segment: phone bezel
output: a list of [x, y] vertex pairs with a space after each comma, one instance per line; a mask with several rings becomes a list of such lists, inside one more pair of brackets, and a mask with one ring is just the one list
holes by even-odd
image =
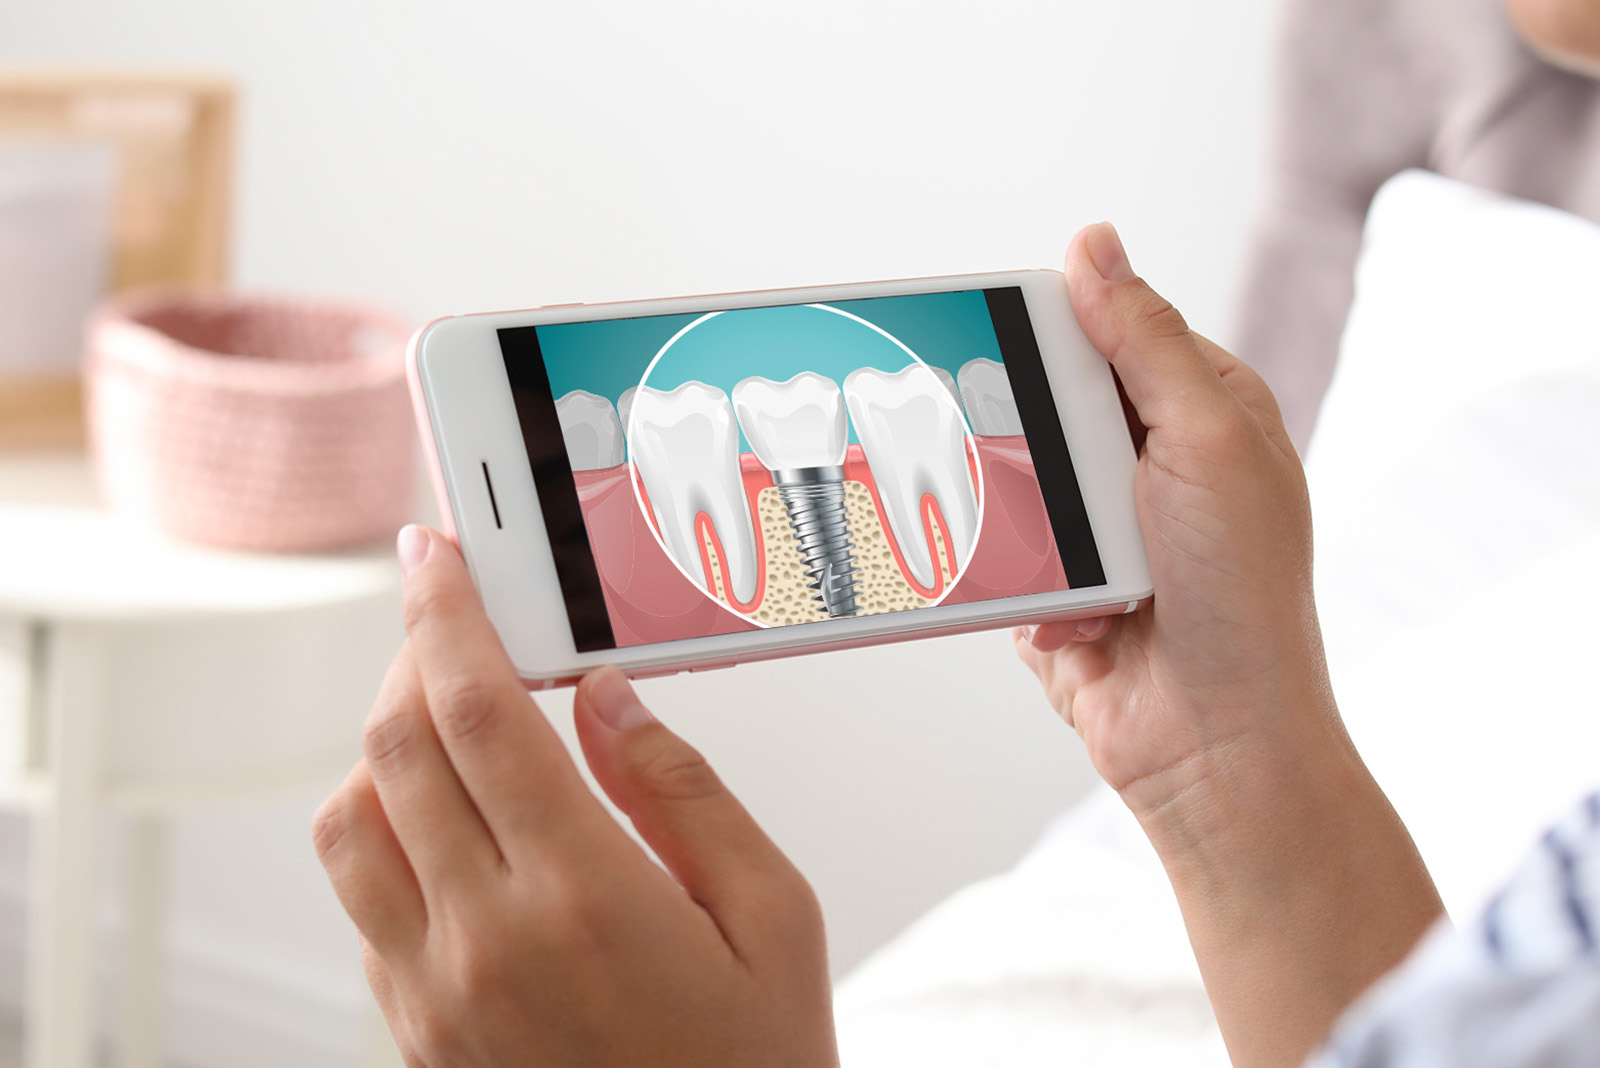
[[[602, 664], [615, 664], [634, 675], [695, 668], [1047, 619], [1127, 611], [1151, 595], [1151, 582], [1133, 501], [1135, 455], [1108, 363], [1091, 346], [1072, 315], [1063, 277], [1057, 271], [1027, 270], [473, 314], [440, 319], [419, 330], [411, 345], [412, 380], [447, 524], [461, 549], [490, 617], [521, 676], [531, 686], [560, 684]], [[496, 332], [503, 328], [1012, 286], [1021, 288], [1106, 577], [1103, 586], [670, 642], [579, 653], [575, 647]], [[493, 498], [484, 486], [486, 469], [493, 482]]]

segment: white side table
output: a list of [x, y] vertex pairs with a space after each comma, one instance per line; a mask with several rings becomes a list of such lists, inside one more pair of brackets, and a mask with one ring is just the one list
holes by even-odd
[[342, 774], [358, 753], [359, 726], [400, 639], [398, 573], [390, 547], [331, 556], [280, 556], [212, 551], [172, 543], [140, 524], [93, 506], [82, 459], [58, 457], [0, 462], [0, 803], [24, 804], [37, 813], [31, 871], [27, 1068], [89, 1068], [95, 1030], [91, 1002], [97, 837], [103, 814], [116, 809], [130, 817], [129, 863], [124, 884], [126, 927], [116, 1028], [117, 1055], [124, 1068], [155, 1066], [161, 1045], [167, 816], [193, 802], [268, 792]]

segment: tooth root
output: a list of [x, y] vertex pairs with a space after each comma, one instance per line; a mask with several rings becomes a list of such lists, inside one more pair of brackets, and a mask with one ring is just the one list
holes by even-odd
[[625, 460], [625, 447], [621, 423], [609, 400], [604, 397], [582, 390], [576, 390], [566, 394], [556, 402], [556, 409], [570, 463], [574, 471], [601, 470], [619, 465]]
[[951, 566], [958, 567], [968, 557], [977, 532], [977, 497], [968, 463], [964, 425], [945, 385], [923, 364], [914, 364], [892, 374], [862, 367], [845, 378], [844, 391], [851, 418], [882, 501], [890, 531], [913, 578], [925, 589], [935, 588], [938, 568], [922, 520], [922, 500], [931, 493], [950, 533]]
[[985, 358], [978, 358], [965, 363], [959, 370], [960, 393], [974, 434], [988, 436], [1022, 435], [1023, 429], [1008, 374], [1000, 362]]
[[723, 547], [720, 557], [728, 569], [732, 599], [747, 606], [754, 598], [758, 577], [754, 527], [739, 467], [739, 434], [730, 400], [721, 390], [693, 380], [669, 392], [639, 386], [632, 403], [635, 440], [631, 442], [633, 457], [656, 515], [658, 528], [672, 558], [708, 593], [714, 590], [705, 577], [696, 522], [702, 512], [708, 517]]

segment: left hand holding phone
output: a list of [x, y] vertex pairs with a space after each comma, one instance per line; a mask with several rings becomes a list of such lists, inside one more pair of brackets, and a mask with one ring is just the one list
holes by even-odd
[[579, 741], [596, 780], [666, 867], [664, 872], [615, 822], [585, 785], [556, 733], [528, 696], [486, 616], [459, 553], [438, 533], [411, 526], [400, 535], [408, 639], [391, 667], [365, 729], [364, 758], [314, 818], [313, 840], [337, 894], [361, 933], [368, 978], [409, 1066], [758, 1064], [799, 1068], [837, 1065], [821, 914], [811, 888], [694, 750], [654, 718], [615, 668], [592, 672], [578, 688], [574, 708]]

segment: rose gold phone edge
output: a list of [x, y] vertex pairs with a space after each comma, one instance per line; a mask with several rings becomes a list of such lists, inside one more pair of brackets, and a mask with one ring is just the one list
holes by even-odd
[[[618, 665], [629, 678], [641, 679], [714, 670], [749, 663], [923, 639], [1006, 629], [1012, 627], [1132, 613], [1153, 600], [1153, 593], [1147, 592], [1135, 598], [1036, 613], [1006, 614], [1001, 618], [911, 626], [886, 633], [807, 641], [802, 639], [771, 648], [742, 651], [734, 655], [713, 655], [675, 659], [669, 664], [645, 665]], [[642, 301], [566, 302], [532, 308], [437, 317], [417, 329], [408, 342], [406, 357], [407, 378], [429, 478], [441, 519], [442, 532], [460, 551], [462, 546], [434, 422], [418, 362], [422, 339], [437, 325], [460, 318], [486, 318], [574, 309], [619, 307], [662, 300], [704, 301], [891, 284], [927, 284], [930, 288], [942, 282], [1023, 273], [1019, 271], [1001, 271], [967, 275], [946, 275], [852, 283], [815, 287], [787, 287], [731, 291]], [[596, 664], [546, 676], [520, 675], [525, 686], [533, 692], [573, 685]]]

